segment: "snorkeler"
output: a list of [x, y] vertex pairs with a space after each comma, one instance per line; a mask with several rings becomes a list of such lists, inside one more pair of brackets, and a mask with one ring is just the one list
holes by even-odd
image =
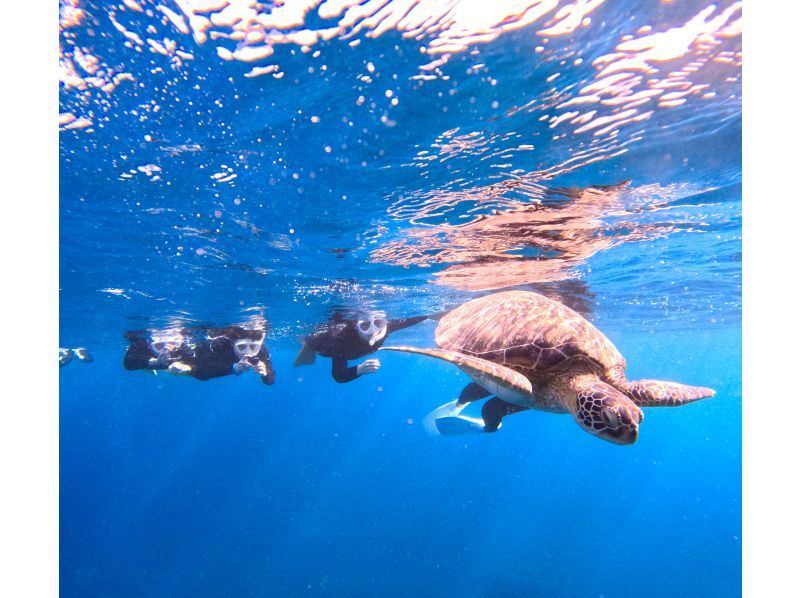
[[59, 350], [59, 364], [60, 368], [66, 366], [72, 361], [73, 357], [84, 363], [89, 363], [94, 361], [92, 356], [90, 355], [85, 347], [80, 347], [71, 349], [60, 347]]
[[225, 328], [207, 330], [205, 339], [195, 344], [191, 355], [180, 361], [189, 367], [188, 375], [203, 380], [232, 374], [239, 375], [250, 369], [260, 376], [263, 383], [269, 385], [274, 383], [276, 376], [269, 353], [264, 342], [266, 332], [262, 329], [249, 329], [235, 326]]
[[415, 325], [427, 319], [434, 319], [439, 316], [422, 316], [396, 320], [387, 320], [385, 312], [379, 311], [363, 312], [357, 319], [345, 319], [340, 315], [336, 315], [329, 321], [317, 327], [314, 332], [303, 339], [303, 344], [294, 363], [294, 367], [313, 364], [317, 354], [332, 358], [332, 377], [339, 383], [349, 382], [363, 375], [377, 372], [381, 362], [377, 359], [369, 359], [356, 366], [349, 366], [347, 362], [374, 353], [381, 347], [390, 333]]
[[249, 329], [236, 326], [223, 328], [210, 328], [174, 329], [159, 331], [152, 331], [147, 335], [137, 332], [126, 333], [129, 344], [124, 361], [124, 368], [131, 370], [141, 369], [164, 370], [177, 375], [188, 375], [200, 381], [232, 374], [238, 375], [248, 370], [252, 370], [261, 376], [262, 382], [269, 385], [274, 384], [275, 374], [268, 351], [264, 343], [265, 331], [261, 329]]
[[181, 361], [192, 354], [193, 349], [187, 341], [187, 336], [179, 329], [174, 328], [165, 330], [141, 331], [131, 331], [125, 333], [125, 337], [129, 344], [123, 362], [124, 367], [129, 370], [138, 370], [142, 369], [155, 370], [167, 370], [173, 373], [180, 374], [188, 372], [188, 366]]

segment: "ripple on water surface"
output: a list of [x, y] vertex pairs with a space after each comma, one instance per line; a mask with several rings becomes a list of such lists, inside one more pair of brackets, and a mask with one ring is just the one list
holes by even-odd
[[444, 3], [427, 0], [376, 2], [317, 0], [273, 4], [225, 0], [158, 2], [131, 0], [104, 5], [62, 0], [60, 13], [61, 133], [61, 288], [63, 328], [85, 327], [87, 314], [108, 330], [174, 320], [228, 322], [262, 314], [273, 322], [272, 335], [291, 337], [334, 310], [377, 305], [402, 315], [452, 306], [475, 294], [513, 287], [539, 289], [605, 317], [680, 324], [738, 322], [740, 306], [740, 226], [741, 2], [639, 2], [621, 6], [601, 0]]

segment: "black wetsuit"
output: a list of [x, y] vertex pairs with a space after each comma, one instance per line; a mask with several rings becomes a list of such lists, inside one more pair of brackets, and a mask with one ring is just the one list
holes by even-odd
[[[249, 337], [238, 334], [232, 334], [233, 339], [227, 335], [212, 335], [212, 338], [201, 341], [195, 344], [193, 354], [180, 361], [192, 367], [187, 374], [200, 380], [206, 380], [217, 377], [233, 374], [233, 366], [240, 361], [234, 350], [234, 343], [240, 339]], [[269, 385], [273, 384], [275, 380], [275, 375], [270, 356], [265, 344], [262, 344], [259, 352], [255, 356], [243, 358], [249, 365], [255, 366], [260, 362], [264, 364], [267, 373], [261, 376], [262, 382]]]
[[322, 325], [313, 333], [304, 339], [304, 343], [313, 349], [318, 355], [332, 358], [332, 375], [337, 382], [344, 383], [351, 381], [358, 377], [357, 366], [348, 366], [348, 362], [376, 352], [380, 348], [391, 333], [416, 324], [428, 319], [428, 315], [389, 321], [387, 325], [387, 331], [383, 338], [371, 346], [358, 333], [356, 320], [339, 320], [335, 319]]
[[[126, 369], [131, 370], [145, 369], [156, 370], [166, 370], [172, 364], [178, 362], [187, 365], [191, 368], [186, 374], [200, 380], [206, 380], [217, 377], [233, 374], [233, 365], [240, 361], [234, 350], [234, 343], [239, 339], [258, 340], [262, 338], [263, 332], [246, 330], [238, 327], [229, 327], [220, 329], [194, 328], [183, 331], [191, 341], [183, 343], [179, 349], [169, 352], [163, 362], [154, 364], [150, 360], [159, 356], [150, 348], [149, 331], [126, 332], [125, 336], [129, 343], [123, 364]], [[275, 374], [267, 347], [263, 343], [260, 350], [255, 356], [243, 358], [249, 365], [255, 366], [260, 362], [264, 363], [267, 373], [261, 377], [263, 383], [274, 384]]]

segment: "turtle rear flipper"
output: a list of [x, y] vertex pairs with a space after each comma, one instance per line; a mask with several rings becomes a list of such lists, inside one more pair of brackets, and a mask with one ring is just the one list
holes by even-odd
[[423, 349], [406, 346], [381, 347], [381, 350], [388, 350], [413, 353], [430, 356], [456, 365], [489, 393], [495, 395], [511, 403], [524, 405], [529, 403], [532, 392], [531, 382], [523, 375], [505, 366], [487, 360], [453, 351], [438, 349]]
[[498, 397], [494, 397], [486, 402], [483, 406], [481, 413], [484, 423], [484, 432], [494, 432], [500, 429], [502, 425], [502, 419], [506, 416], [526, 410], [529, 408], [504, 401]]
[[654, 380], [639, 380], [620, 385], [623, 392], [639, 406], [644, 407], [679, 406], [705, 398], [715, 396], [715, 391], [711, 388], [690, 386], [673, 382]]
[[482, 418], [471, 417], [460, 414], [467, 404], [456, 401], [443, 405], [427, 415], [423, 421], [426, 430], [431, 436], [442, 435], [447, 436], [467, 433], [486, 432], [490, 433], [499, 430], [502, 425], [502, 420], [505, 416], [527, 410], [528, 408], [503, 401], [499, 397], [494, 397], [485, 403], [482, 409]]
[[294, 367], [307, 365], [311, 365], [315, 362], [316, 352], [312, 346], [308, 342], [304, 342], [294, 362]]

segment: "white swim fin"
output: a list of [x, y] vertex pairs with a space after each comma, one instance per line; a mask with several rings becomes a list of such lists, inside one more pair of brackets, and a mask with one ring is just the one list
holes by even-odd
[[440, 433], [436, 425], [436, 419], [447, 417], [457, 416], [466, 406], [466, 404], [459, 405], [458, 401], [454, 399], [454, 401], [444, 404], [430, 412], [423, 418], [423, 426], [428, 435], [433, 437], [440, 435]]
[[445, 435], [445, 436], [476, 432], [484, 432], [484, 424], [483, 419], [460, 415], [461, 413], [469, 403], [460, 403], [456, 400], [441, 406], [427, 414], [423, 420], [423, 426], [429, 436], [434, 436]]
[[476, 418], [462, 415], [453, 416], [437, 418], [434, 422], [438, 433], [443, 436], [452, 436], [470, 433], [485, 433], [485, 422], [480, 418]]

